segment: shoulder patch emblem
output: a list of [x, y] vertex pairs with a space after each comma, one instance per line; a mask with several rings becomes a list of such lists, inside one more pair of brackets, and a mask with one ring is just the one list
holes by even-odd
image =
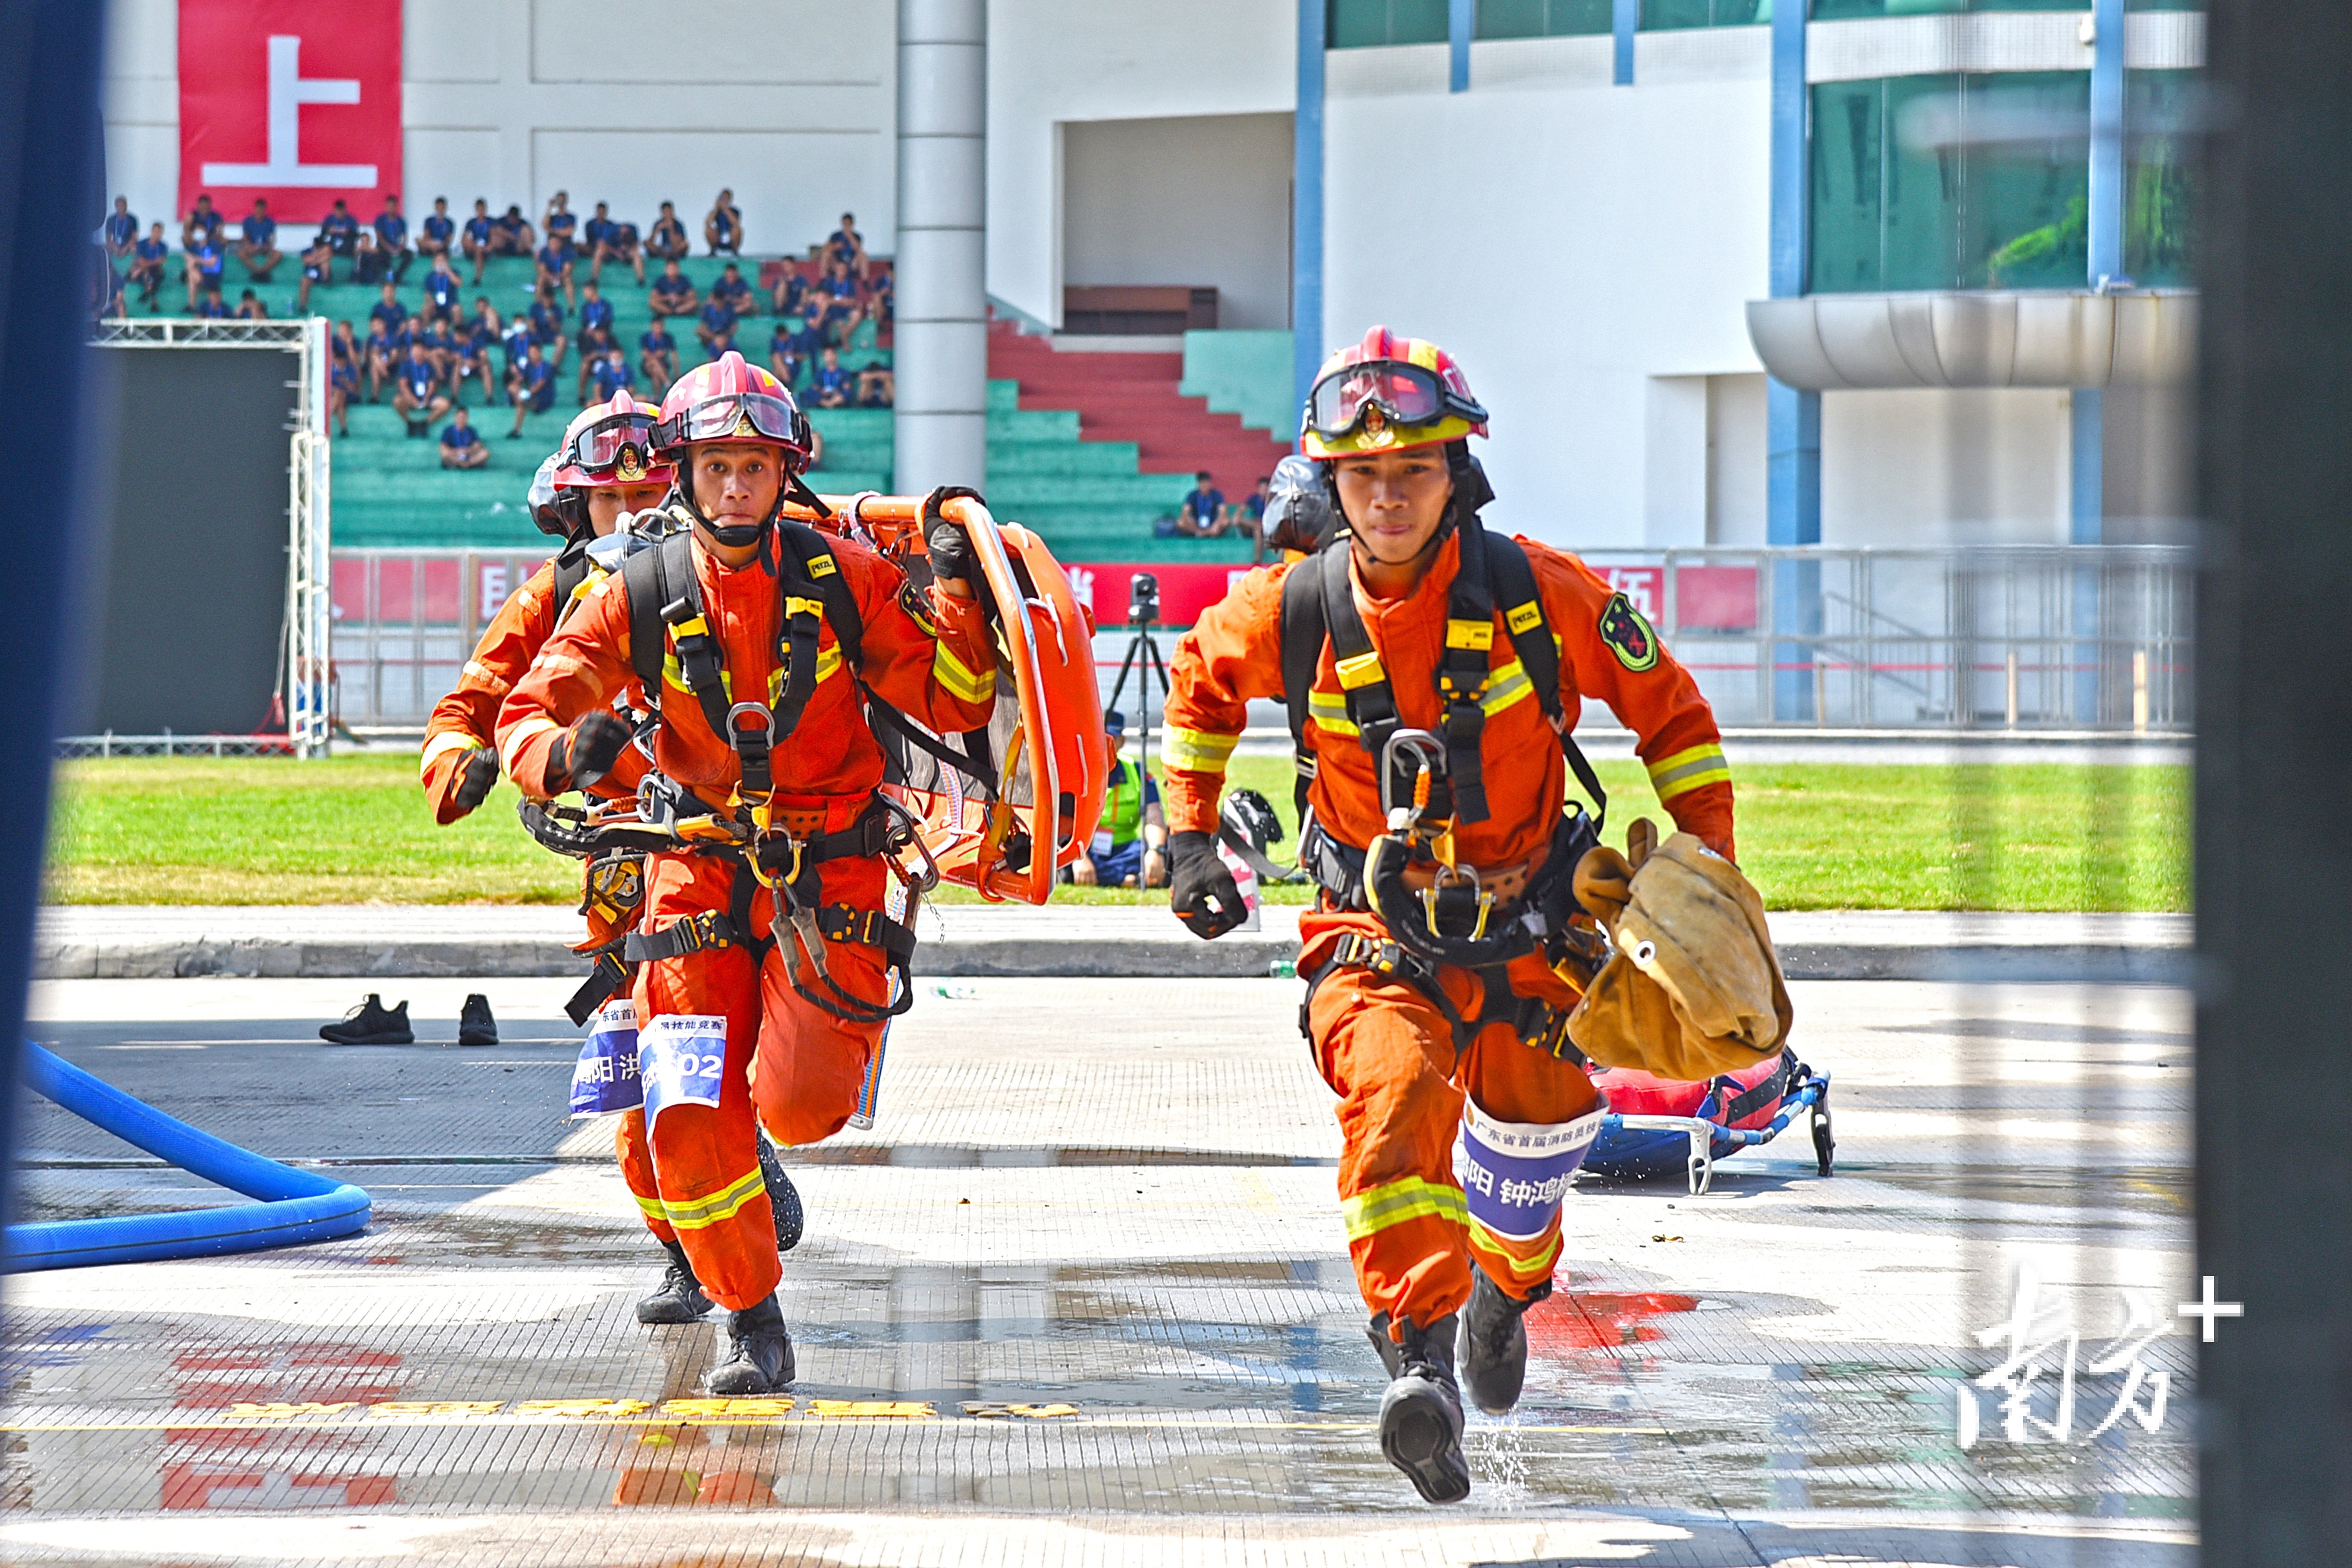
[[1662, 649], [1651, 626], [1622, 592], [1612, 595], [1601, 612], [1599, 621], [1600, 638], [1625, 668], [1638, 674], [1656, 666]]
[[903, 583], [898, 596], [900, 606], [927, 635], [937, 637], [939, 629], [931, 613], [927, 595], [920, 591], [912, 581]]

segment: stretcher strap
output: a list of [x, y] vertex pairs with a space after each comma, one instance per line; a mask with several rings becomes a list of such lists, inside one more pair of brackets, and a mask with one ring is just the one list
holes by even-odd
[[623, 937], [597, 950], [588, 977], [565, 1005], [566, 1013], [575, 1027], [583, 1027], [609, 998], [629, 982], [633, 967], [621, 952], [630, 938]]

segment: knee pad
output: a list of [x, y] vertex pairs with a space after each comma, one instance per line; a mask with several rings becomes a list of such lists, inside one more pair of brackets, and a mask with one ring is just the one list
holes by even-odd
[[1602, 1113], [1599, 1108], [1570, 1122], [1547, 1124], [1505, 1122], [1490, 1116], [1474, 1101], [1466, 1102], [1455, 1153], [1456, 1170], [1472, 1219], [1487, 1232], [1506, 1239], [1530, 1240], [1542, 1235], [1558, 1211], [1574, 1172], [1582, 1163], [1600, 1130]]
[[715, 1109], [719, 1104], [727, 1046], [727, 1019], [719, 1015], [666, 1014], [647, 1021], [639, 1031], [639, 1062], [649, 1142], [658, 1117], [665, 1110], [685, 1103]]
[[571, 1114], [576, 1118], [629, 1110], [643, 1103], [644, 1096], [639, 1070], [639, 1048], [634, 1000], [626, 994], [607, 1000], [595, 1016], [575, 1067], [571, 1091]]

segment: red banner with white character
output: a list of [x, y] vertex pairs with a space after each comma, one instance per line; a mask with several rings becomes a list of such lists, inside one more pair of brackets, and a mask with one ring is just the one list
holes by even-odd
[[184, 215], [206, 192], [233, 225], [261, 196], [280, 222], [316, 223], [341, 197], [363, 224], [375, 214], [381, 194], [399, 193], [402, 176], [402, 5], [390, 0], [180, 0], [178, 52], [180, 93], [179, 212]]

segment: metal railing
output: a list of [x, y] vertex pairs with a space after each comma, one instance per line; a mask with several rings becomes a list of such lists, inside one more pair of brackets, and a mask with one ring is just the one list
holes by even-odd
[[[2175, 546], [1591, 550], [1582, 557], [1654, 624], [1670, 653], [1690, 671], [1725, 727], [2181, 733], [2191, 725], [2191, 570], [2188, 550]], [[333, 552], [332, 670], [336, 718], [348, 727], [418, 725], [452, 686], [490, 615], [551, 552], [362, 549]]]

